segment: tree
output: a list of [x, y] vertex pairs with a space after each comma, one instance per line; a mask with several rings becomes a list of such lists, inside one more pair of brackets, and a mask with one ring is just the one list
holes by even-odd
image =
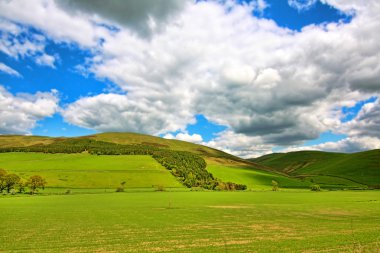
[[7, 174], [7, 173], [4, 169], [0, 169], [0, 193], [6, 188], [5, 183], [5, 177]]
[[10, 190], [14, 188], [15, 185], [19, 183], [20, 179], [20, 177], [18, 175], [14, 174], [8, 174], [4, 176], [5, 182], [5, 188], [9, 194], [10, 192]]
[[21, 180], [20, 180], [17, 185], [16, 188], [17, 186], [18, 193], [24, 193], [25, 191], [26, 182], [25, 182]]
[[38, 191], [38, 188], [40, 188], [44, 189], [46, 185], [46, 181], [42, 177], [38, 175], [34, 175], [29, 178], [26, 184], [29, 188], [30, 189], [30, 193], [33, 194]]
[[279, 188], [278, 183], [277, 181], [273, 180], [272, 181], [272, 191], [278, 191]]
[[311, 185], [311, 191], [320, 191], [320, 186], [318, 184], [315, 184]]

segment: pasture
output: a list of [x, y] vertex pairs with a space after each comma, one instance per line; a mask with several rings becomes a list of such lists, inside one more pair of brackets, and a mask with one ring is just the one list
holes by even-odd
[[1, 228], [0, 239], [0, 252], [208, 252], [380, 252], [380, 191], [355, 192], [351, 191], [336, 191], [334, 192], [152, 192], [33, 196], [24, 195], [15, 197], [5, 196], [0, 197]]
[[165, 187], [183, 187], [170, 172], [159, 164], [150, 156], [143, 156], [139, 155], [129, 156], [98, 156], [86, 154], [55, 154], [33, 153], [0, 153], [0, 168], [5, 169], [11, 173], [16, 173], [22, 178], [26, 179], [30, 176], [35, 174], [40, 175], [46, 179], [48, 188], [54, 188], [109, 189], [115, 189], [121, 182], [125, 181], [126, 188], [152, 187], [152, 185], [161, 185]]

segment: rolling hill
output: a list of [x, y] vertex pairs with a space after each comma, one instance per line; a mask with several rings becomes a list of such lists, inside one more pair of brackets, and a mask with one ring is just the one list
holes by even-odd
[[279, 153], [271, 154], [249, 160], [256, 163], [273, 168], [279, 172], [285, 173], [293, 177], [304, 178], [327, 185], [331, 184], [348, 183], [352, 185], [366, 185], [377, 188], [380, 184], [380, 150], [372, 150], [368, 151], [350, 154], [315, 151], [303, 151], [284, 153]]
[[[308, 187], [309, 183], [290, 177], [265, 166], [239, 158], [216, 149], [183, 141], [165, 139], [148, 135], [133, 133], [102, 133], [93, 135], [71, 138], [53, 138], [37, 136], [26, 136], [6, 135], [0, 136], [0, 148], [19, 147], [30, 148], [29, 153], [37, 148], [38, 152], [44, 152], [45, 147], [68, 147], [74, 149], [69, 152], [78, 154], [39, 154], [40, 158], [30, 159], [29, 163], [23, 161], [32, 154], [20, 152], [16, 154], [6, 153], [0, 157], [0, 167], [24, 177], [30, 175], [31, 172], [44, 175], [50, 183], [50, 187], [100, 188], [113, 187], [126, 177], [131, 183], [126, 186], [137, 187], [148, 187], [156, 183], [149, 168], [149, 162], [142, 171], [143, 165], [135, 170], [124, 169], [120, 161], [117, 166], [103, 158], [95, 158], [89, 154], [81, 153], [76, 145], [83, 145], [79, 143], [100, 143], [107, 146], [103, 149], [113, 149], [116, 144], [129, 146], [128, 153], [138, 154], [139, 147], [146, 147], [150, 153], [149, 149], [172, 152], [183, 151], [192, 153], [203, 158], [207, 165], [206, 169], [219, 179], [228, 182], [247, 185], [249, 189], [270, 189], [272, 180], [277, 180], [281, 187]], [[176, 186], [167, 176], [172, 177], [169, 172], [165, 177], [161, 170], [163, 186], [170, 187]], [[124, 166], [134, 168], [134, 163], [125, 158]], [[133, 178], [135, 174], [142, 178], [151, 179], [145, 182]], [[88, 180], [82, 184], [75, 177], [86, 179], [88, 173]], [[51, 166], [55, 163], [61, 163], [63, 166]], [[105, 169], [108, 163], [111, 168]], [[166, 162], [161, 159], [162, 165]], [[90, 161], [99, 160], [98, 163]], [[132, 152], [135, 147], [137, 152]], [[59, 150], [52, 153], [60, 153]]]

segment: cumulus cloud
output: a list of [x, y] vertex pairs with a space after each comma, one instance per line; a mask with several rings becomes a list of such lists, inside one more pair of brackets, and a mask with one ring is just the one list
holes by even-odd
[[[127, 93], [126, 100], [159, 102], [176, 106], [166, 106], [166, 113], [182, 129], [186, 124], [181, 112], [185, 112], [188, 120], [198, 113], [206, 115], [211, 121], [228, 126], [233, 132], [253, 137], [260, 136], [264, 143], [275, 145], [289, 145], [316, 138], [323, 132], [341, 125], [335, 109], [340, 106], [362, 98], [368, 94], [367, 82], [361, 81], [352, 74], [367, 69], [377, 69], [378, 65], [377, 61], [369, 61], [368, 57], [379, 59], [380, 46], [372, 43], [378, 35], [372, 31], [379, 28], [380, 21], [370, 15], [371, 10], [361, 10], [350, 24], [331, 24], [319, 26], [310, 26], [299, 32], [290, 31], [279, 27], [272, 21], [253, 17], [249, 6], [234, 5], [226, 12], [225, 6], [214, 2], [201, 2], [186, 7], [175, 20], [167, 23], [165, 32], [154, 34], [150, 40], [132, 36], [127, 29], [122, 29], [104, 42], [103, 46], [90, 65], [89, 70], [101, 78], [109, 78]], [[87, 107], [77, 111], [84, 119], [88, 116]], [[158, 133], [162, 124], [153, 124], [157, 129], [150, 128], [148, 133]], [[91, 128], [90, 123], [80, 124]]]
[[[0, 51], [9, 56], [17, 60], [23, 59], [28, 57], [35, 61], [36, 64], [41, 65], [47, 66], [55, 68], [55, 62], [57, 56], [50, 55], [45, 52], [46, 44], [46, 38], [42, 35], [35, 32], [31, 32], [26, 28], [13, 22], [2, 19], [0, 19]], [[4, 66], [2, 66], [4, 71], [10, 74], [17, 75], [17, 73], [7, 68], [8, 72], [6, 71]]]
[[3, 0], [0, 3], [0, 15], [5, 19], [19, 23], [33, 26], [46, 34], [53, 39], [58, 42], [76, 43], [83, 47], [93, 47], [97, 46], [101, 38], [109, 33], [104, 26], [98, 26], [95, 21], [84, 15], [77, 15], [75, 16], [59, 8], [55, 1], [43, 0], [30, 1], [16, 0], [7, 1]]
[[37, 121], [53, 115], [58, 109], [58, 99], [56, 91], [46, 92], [39, 92], [35, 94], [22, 94], [14, 95], [9, 92], [2, 86], [0, 86], [0, 134], [30, 134], [31, 129], [36, 126]]
[[[240, 5], [233, 1], [200, 1], [196, 3], [182, 5], [180, 11], [175, 11], [175, 18], [164, 18], [160, 30], [151, 29], [150, 37], [137, 36], [132, 24], [136, 25], [149, 23], [153, 28], [156, 17], [132, 21], [119, 19], [117, 14], [113, 19], [109, 13], [113, 12], [116, 5], [101, 10], [97, 7], [89, 7], [87, 1], [69, 2], [69, 7], [62, 8], [56, 2], [40, 0], [24, 6], [22, 1], [12, 1], [0, 2], [0, 14], [8, 19], [37, 27], [53, 40], [79, 43], [80, 47], [91, 48], [94, 55], [81, 69], [88, 73], [93, 73], [97, 78], [112, 80], [125, 94], [104, 94], [82, 98], [66, 107], [62, 113], [66, 121], [76, 125], [102, 131], [135, 131], [153, 134], [163, 134], [180, 130], [184, 133], [186, 125], [194, 122], [194, 115], [203, 114], [212, 122], [227, 126], [229, 130], [217, 137], [211, 145], [244, 156], [259, 150], [266, 152], [276, 145], [297, 145], [306, 140], [315, 139], [324, 131], [341, 129], [340, 108], [370, 96], [379, 96], [379, 85], [380, 34], [376, 31], [380, 30], [380, 3], [375, 0], [368, 1], [350, 0], [327, 0], [321, 1], [345, 12], [356, 11], [351, 23], [334, 23], [304, 27], [300, 32], [278, 27], [274, 21], [252, 16], [252, 12], [258, 5], [246, 4]], [[112, 25], [116, 20], [118, 29], [112, 29], [99, 25], [99, 21]], [[308, 6], [314, 1], [290, 1]], [[245, 144], [240, 146], [234, 138]], [[150, 13], [151, 5], [145, 10]]]
[[198, 144], [202, 143], [203, 139], [201, 135], [197, 134], [190, 134], [186, 132], [180, 132], [174, 135], [170, 133], [164, 135], [163, 138], [168, 139], [175, 139], [189, 142], [198, 143]]
[[48, 66], [54, 68], [55, 68], [55, 64], [56, 58], [54, 56], [44, 53], [44, 54], [37, 56], [35, 61], [36, 61], [37, 64], [42, 65]]
[[380, 138], [380, 103], [378, 98], [374, 103], [368, 103], [363, 106], [357, 116], [352, 120], [343, 124], [340, 130], [350, 136], [364, 136], [375, 137]]
[[[67, 122], [87, 128], [94, 129], [98, 131], [127, 131], [149, 133], [157, 135], [185, 128], [188, 121], [194, 121], [192, 115], [185, 111], [177, 110], [176, 103], [164, 103], [160, 101], [150, 101], [145, 99], [139, 100], [124, 95], [116, 94], [102, 94], [92, 97], [85, 97], [69, 105], [62, 113]], [[176, 114], [166, 114], [171, 110], [176, 111]], [[176, 119], [182, 117], [182, 122]]]
[[290, 152], [308, 150], [326, 151], [331, 152], [335, 152], [350, 153], [357, 152], [374, 149], [380, 149], [380, 138], [364, 136], [365, 137], [348, 137], [339, 141], [335, 142], [330, 142], [322, 143], [317, 145], [297, 147], [297, 146], [285, 148], [284, 150], [281, 150], [281, 152]]
[[18, 77], [21, 77], [21, 74], [19, 72], [8, 66], [3, 63], [0, 62], [0, 71], [5, 73], [11, 75]]
[[137, 1], [131, 0], [114, 0], [108, 1], [106, 5], [102, 0], [62, 0], [56, 2], [71, 12], [83, 12], [95, 15], [98, 15], [112, 22], [113, 21], [120, 25], [129, 27], [130, 28], [137, 33], [144, 36], [148, 36], [170, 19], [179, 11], [184, 7], [186, 3], [190, 3], [190, 0], [157, 0], [153, 1], [149, 0], [141, 0]]
[[218, 136], [212, 140], [208, 142], [204, 142], [201, 144], [212, 147], [243, 158], [251, 158], [260, 156], [266, 154], [272, 153], [272, 146], [264, 143], [260, 137], [252, 137], [241, 134], [237, 134], [230, 130], [226, 130], [218, 134]]

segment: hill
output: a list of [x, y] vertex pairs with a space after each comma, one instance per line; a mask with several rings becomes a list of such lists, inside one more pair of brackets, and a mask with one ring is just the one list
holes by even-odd
[[[142, 134], [130, 133], [103, 133], [93, 135], [71, 138], [54, 138], [34, 136], [0, 136], [0, 152], [7, 152], [4, 156], [1, 167], [15, 173], [23, 173], [24, 177], [30, 174], [21, 160], [25, 159], [22, 154], [12, 158], [9, 157], [9, 152], [38, 152], [64, 155], [63, 157], [55, 156], [48, 158], [49, 154], [41, 154], [45, 158], [38, 158], [44, 161], [33, 162], [33, 171], [45, 175], [50, 182], [55, 182], [52, 186], [56, 187], [99, 188], [109, 185], [110, 175], [109, 170], [102, 169], [103, 160], [99, 161], [99, 165], [91, 164], [89, 169], [80, 167], [88, 165], [80, 163], [69, 167], [46, 171], [50, 165], [42, 162], [54, 158], [57, 163], [63, 162], [67, 165], [68, 158], [64, 154], [82, 154], [89, 156], [83, 159], [92, 160], [90, 154], [116, 155], [122, 154], [127, 155], [141, 155], [152, 156], [158, 162], [169, 170], [180, 182], [187, 187], [201, 185], [208, 188], [215, 187], [214, 175], [224, 182], [230, 182], [247, 185], [251, 189], [270, 189], [272, 180], [275, 179], [280, 182], [280, 187], [288, 187], [299, 186], [308, 187], [309, 185], [275, 171], [270, 168], [242, 159], [213, 148], [177, 140], [170, 140]], [[81, 177], [88, 173], [96, 173], [97, 176], [93, 183], [81, 183], [75, 179], [75, 172]], [[155, 184], [150, 181], [141, 183], [133, 183], [133, 187], [144, 187]], [[112, 180], [112, 187], [121, 180], [122, 176], [118, 175], [119, 180], [116, 180], [116, 172], [112, 171], [115, 176]], [[120, 168], [116, 170], [121, 173], [131, 173]], [[11, 167], [7, 161], [14, 159]], [[129, 162], [125, 160], [125, 166], [131, 166]], [[139, 175], [143, 176], [146, 171], [142, 170]], [[163, 185], [170, 188], [172, 183]], [[63, 174], [69, 178], [64, 179]], [[112, 162], [108, 166], [113, 167]], [[26, 153], [26, 157], [31, 156]], [[151, 177], [147, 173], [147, 178]], [[91, 153], [83, 154], [83, 152]]]
[[299, 178], [307, 178], [316, 182], [321, 182], [327, 184], [331, 183], [332, 181], [336, 182], [349, 180], [354, 184], [364, 184], [372, 187], [376, 187], [380, 185], [380, 150], [372, 150], [368, 151], [350, 154], [315, 151], [303, 151], [284, 153], [279, 153], [271, 154], [248, 160], [272, 168], [279, 172], [285, 173], [291, 176], [295, 176]]

